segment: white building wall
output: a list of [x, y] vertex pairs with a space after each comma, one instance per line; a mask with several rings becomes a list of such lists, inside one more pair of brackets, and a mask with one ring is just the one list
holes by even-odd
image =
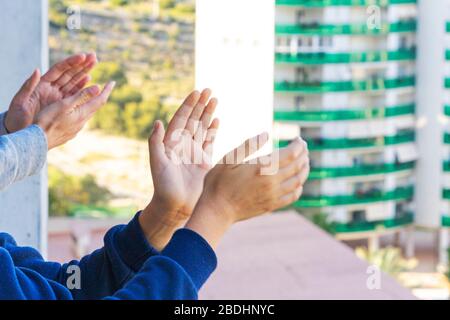
[[[269, 36], [274, 34], [275, 0], [197, 0], [196, 41], [196, 74], [197, 88], [210, 87], [220, 102], [216, 114], [221, 120], [221, 126], [216, 140], [215, 155], [216, 160], [230, 150], [238, 146], [245, 139], [265, 131], [272, 133], [274, 95], [273, 91], [274, 67], [274, 36]], [[266, 151], [271, 149], [269, 142]]]

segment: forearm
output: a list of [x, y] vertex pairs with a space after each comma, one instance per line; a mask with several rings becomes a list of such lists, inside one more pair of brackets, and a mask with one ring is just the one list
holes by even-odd
[[1, 190], [18, 181], [28, 176], [34, 175], [39, 172], [45, 164], [47, 151], [47, 141], [44, 132], [37, 126], [33, 125], [25, 129], [12, 134], [0, 136], [0, 190]]
[[223, 208], [218, 208], [213, 202], [201, 197], [195, 208], [192, 216], [186, 224], [186, 228], [195, 232], [202, 236], [209, 244], [214, 249], [216, 249], [220, 241], [234, 222], [229, 218], [231, 215], [225, 213]]
[[160, 251], [164, 249], [176, 231], [183, 226], [186, 221], [178, 212], [173, 212], [171, 208], [166, 208], [161, 205], [165, 202], [156, 199], [152, 199], [151, 203], [144, 209], [139, 217], [139, 221], [142, 229], [147, 239], [151, 246]]

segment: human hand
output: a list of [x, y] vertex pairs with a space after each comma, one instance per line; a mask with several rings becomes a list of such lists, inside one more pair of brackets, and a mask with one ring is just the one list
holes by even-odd
[[[140, 216], [141, 225], [150, 243], [156, 248], [163, 247], [170, 239], [174, 231], [184, 223], [191, 215], [194, 207], [203, 189], [204, 178], [211, 167], [211, 159], [213, 143], [219, 124], [218, 119], [211, 120], [217, 104], [217, 99], [211, 98], [211, 90], [205, 89], [201, 94], [195, 90], [188, 96], [169, 124], [166, 133], [162, 123], [157, 121], [149, 141], [151, 171], [154, 184], [154, 194], [150, 203]], [[157, 237], [154, 235], [157, 229]]]
[[78, 54], [70, 57], [54, 65], [46, 74], [41, 77], [38, 69], [36, 69], [28, 80], [23, 85], [12, 101], [4, 121], [4, 125], [7, 131], [12, 133], [25, 128], [32, 124], [37, 114], [46, 107], [56, 102], [79, 92], [90, 80], [89, 73], [97, 62], [95, 53], [89, 54]]
[[86, 88], [74, 95], [54, 103], [45, 108], [39, 112], [34, 123], [41, 127], [46, 134], [49, 150], [65, 143], [74, 138], [79, 131], [83, 128], [85, 124], [93, 115], [96, 111], [106, 103], [114, 87], [115, 83], [110, 81], [104, 88], [101, 93], [98, 86], [94, 86]]
[[[257, 216], [286, 206], [299, 199], [302, 193], [304, 184], [309, 174], [309, 156], [306, 143], [300, 138], [294, 141], [286, 148], [274, 151], [279, 153], [279, 169], [274, 174], [268, 175], [261, 174], [265, 164], [269, 163], [271, 159], [278, 158], [271, 155], [258, 158], [257, 161], [243, 162], [243, 160], [262, 147], [268, 140], [268, 134], [264, 134], [248, 140], [241, 147], [234, 150], [208, 173], [205, 180], [204, 190], [195, 209], [192, 217], [188, 222], [186, 226], [202, 235], [213, 247], [217, 245], [220, 238], [231, 225], [239, 221], [249, 219]], [[225, 159], [232, 159], [236, 159], [235, 164], [228, 164]]]

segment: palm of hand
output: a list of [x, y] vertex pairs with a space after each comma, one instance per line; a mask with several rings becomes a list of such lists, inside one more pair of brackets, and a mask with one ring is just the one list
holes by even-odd
[[211, 166], [212, 145], [219, 124], [217, 119], [211, 120], [213, 114], [217, 104], [216, 98], [209, 100], [211, 93], [208, 89], [203, 91], [201, 95], [197, 92], [191, 93], [170, 122], [166, 134], [162, 123], [158, 121], [150, 138], [150, 159], [153, 181], [155, 189], [152, 201], [154, 207], [158, 207], [160, 212], [171, 222], [178, 222], [190, 216], [203, 190], [204, 179]]
[[23, 86], [14, 98], [9, 108], [6, 120], [9, 131], [14, 132], [24, 128], [32, 124], [37, 114], [44, 108], [66, 97], [74, 94], [81, 90], [90, 79], [88, 75], [89, 71], [93, 68], [96, 63], [96, 59], [95, 54], [90, 54], [86, 56], [83, 54], [70, 57], [54, 66], [41, 78], [38, 70], [36, 70]]
[[154, 172], [154, 181], [158, 181], [158, 187], [155, 191], [155, 195], [159, 198], [165, 199], [166, 203], [171, 203], [174, 207], [179, 208], [178, 212], [183, 218], [187, 218], [193, 210], [198, 199], [202, 192], [204, 179], [207, 173], [211, 168], [211, 156], [210, 151], [203, 150], [202, 144], [196, 141], [186, 134], [175, 143], [165, 146], [165, 153], [166, 157], [163, 160], [164, 165], [159, 172]]

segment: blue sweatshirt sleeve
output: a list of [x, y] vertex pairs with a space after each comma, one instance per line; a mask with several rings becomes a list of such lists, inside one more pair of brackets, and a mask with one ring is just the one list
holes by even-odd
[[[0, 270], [5, 270], [0, 277], [0, 299], [156, 299], [196, 299], [198, 291], [216, 267], [216, 256], [206, 241], [194, 232], [184, 229], [177, 231], [163, 253], [158, 253], [147, 244], [136, 218], [128, 226], [118, 226], [110, 230], [105, 237], [105, 247], [84, 258], [80, 262], [74, 261], [64, 265], [44, 261], [37, 251], [31, 248], [21, 248], [16, 246], [13, 239], [7, 235], [0, 235]], [[78, 267], [81, 275], [80, 288], [68, 290], [68, 286], [72, 272], [71, 266]]]
[[160, 253], [150, 246], [143, 233], [138, 220], [139, 212], [129, 224], [116, 226], [107, 232], [104, 239], [104, 247], [84, 257], [79, 261], [74, 260], [63, 265], [44, 261], [38, 252], [28, 248], [17, 247], [14, 241], [10, 239], [3, 245], [9, 252], [14, 262], [15, 266], [30, 269], [40, 274], [44, 277], [57, 282], [65, 286], [71, 281], [71, 276], [78, 272], [81, 276], [80, 289], [72, 288], [72, 294], [75, 299], [98, 299], [112, 294], [120, 288], [137, 273], [148, 258]]

